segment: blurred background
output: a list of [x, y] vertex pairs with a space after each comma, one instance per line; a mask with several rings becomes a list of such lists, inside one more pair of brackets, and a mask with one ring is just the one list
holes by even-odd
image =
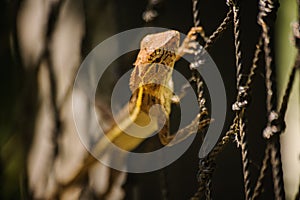
[[[180, 0], [42, 0], [2, 0], [0, 4], [0, 23], [1, 31], [0, 40], [1, 80], [0, 169], [0, 199], [165, 199], [187, 199], [193, 196], [197, 189], [198, 153], [200, 146], [200, 137], [196, 138], [192, 145], [182, 157], [164, 169], [142, 174], [123, 174], [99, 164], [89, 171], [89, 176], [79, 184], [63, 187], [83, 164], [84, 157], [88, 154], [78, 138], [72, 114], [71, 99], [74, 80], [81, 62], [94, 47], [109, 37], [126, 30], [146, 26], [155, 26], [178, 30], [186, 34], [193, 25], [192, 1]], [[287, 128], [282, 137], [282, 153], [286, 194], [288, 199], [294, 198], [299, 186], [300, 115], [299, 96], [299, 75], [289, 105], [287, 116]], [[250, 163], [250, 173], [254, 180], [251, 184], [252, 188], [259, 172], [265, 145], [262, 135], [266, 122], [264, 67], [261, 62], [253, 81], [252, 100], [247, 114], [248, 128], [248, 140]], [[291, 22], [297, 19], [296, 0], [281, 1], [276, 23], [276, 34], [272, 32], [272, 44], [275, 49], [276, 61], [276, 71], [279, 101], [283, 93], [296, 53], [292, 43]], [[243, 181], [240, 151], [235, 144], [229, 144], [217, 159], [216, 169], [212, 181], [212, 198], [217, 199], [243, 199]], [[220, 70], [226, 87], [228, 112], [223, 134], [228, 130], [234, 115], [230, 108], [236, 97], [235, 84], [235, 61], [233, 28], [231, 23], [228, 28], [211, 48], [209, 52]], [[241, 45], [243, 66], [250, 67], [260, 28], [257, 23], [258, 5], [256, 1], [241, 1]], [[132, 67], [137, 51], [120, 58], [106, 71], [104, 92], [96, 96], [97, 107], [103, 114], [109, 104], [109, 92], [118, 78]], [[219, 26], [229, 9], [225, 1], [199, 1], [200, 20], [208, 36]], [[90, 124], [90, 116], [89, 99], [79, 92], [75, 94], [82, 99], [82, 122], [88, 135], [93, 133], [95, 124]], [[264, 185], [264, 191], [260, 199], [269, 199], [273, 197], [271, 174], [269, 169]], [[145, 142], [138, 148], [146, 150], [159, 145], [158, 139], [154, 138]], [[185, 62], [181, 61], [174, 67], [188, 76], [189, 70]], [[102, 114], [99, 119], [108, 126], [111, 121], [109, 110], [106, 115]]]

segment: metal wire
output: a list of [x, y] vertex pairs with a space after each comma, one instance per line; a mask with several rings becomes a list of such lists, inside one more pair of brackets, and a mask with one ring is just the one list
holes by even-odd
[[300, 62], [300, 54], [298, 53], [295, 63], [290, 74], [287, 86], [283, 98], [280, 109], [279, 110], [280, 117], [284, 119], [284, 117], [286, 113], [287, 108], [289, 99], [294, 82], [297, 69], [298, 70], [299, 70]]
[[236, 5], [233, 6], [234, 24], [234, 39], [235, 47], [236, 65], [236, 88], [238, 89], [241, 84], [241, 77], [242, 77], [241, 73], [242, 65], [241, 57], [240, 40], [240, 15], [239, 7]]
[[199, 12], [198, 7], [198, 2], [199, 4], [198, 0], [192, 0], [193, 6], [193, 22], [195, 27], [198, 27], [200, 24]]
[[[266, 72], [266, 85], [267, 95], [266, 102], [267, 110], [270, 116], [267, 126], [271, 127], [274, 133], [274, 126], [279, 134], [284, 130], [285, 124], [282, 124], [286, 111], [290, 94], [294, 81], [296, 72], [299, 68], [300, 62], [300, 54], [297, 58], [289, 79], [278, 114], [274, 111], [275, 107], [275, 97], [272, 67], [273, 61], [272, 49], [270, 45], [270, 29], [274, 23], [279, 2], [270, 0], [259, 0], [259, 7], [258, 22], [262, 28], [262, 32], [258, 40], [255, 51], [251, 68], [244, 87], [241, 82], [241, 72], [242, 68], [240, 44], [240, 33], [239, 29], [240, 23], [239, 10], [236, 4], [238, 2], [228, 1], [228, 4], [233, 7], [234, 21], [235, 46], [236, 64], [236, 74], [238, 94], [237, 101], [234, 108], [237, 114], [229, 130], [226, 134], [210, 153], [205, 158], [201, 160], [201, 165], [199, 167], [199, 181], [200, 185], [197, 192], [192, 199], [198, 199], [204, 196], [210, 199], [210, 190], [206, 186], [210, 187], [212, 174], [216, 156], [222, 151], [226, 144], [235, 139], [241, 147], [243, 165], [245, 192], [246, 199], [255, 199], [259, 196], [263, 188], [263, 182], [268, 166], [270, 160], [273, 178], [275, 199], [285, 199], [284, 185], [283, 182], [279, 135], [273, 135], [268, 142], [265, 151], [265, 156], [262, 163], [261, 171], [255, 186], [253, 196], [251, 198], [249, 166], [248, 151], [245, 136], [245, 127], [244, 114], [246, 110], [248, 92], [258, 65], [259, 57], [263, 47]], [[221, 26], [226, 28], [230, 19], [231, 11], [229, 11]], [[210, 38], [214, 38], [214, 34], [208, 38], [205, 48], [206, 49], [212, 46]], [[298, 45], [300, 48], [300, 32], [298, 26], [297, 30], [299, 31]], [[216, 35], [223, 31], [216, 30]], [[300, 4], [299, 11], [300, 13]]]
[[257, 198], [260, 194], [262, 190], [263, 186], [263, 180], [266, 174], [268, 168], [268, 164], [270, 157], [270, 146], [267, 146], [265, 149], [265, 155], [263, 160], [262, 165], [258, 179], [256, 184], [254, 190], [252, 198], [253, 200]]
[[[212, 47], [215, 42], [222, 34], [227, 28], [232, 20], [232, 11], [231, 9], [227, 12], [226, 16], [222, 22], [214, 32], [209, 36], [205, 45], [204, 44], [204, 49], [207, 51]], [[187, 89], [189, 88], [190, 84], [191, 83], [187, 83], [183, 85], [180, 91], [180, 94], [179, 99], [183, 98], [183, 97], [185, 94]], [[191, 82], [195, 81], [193, 77], [188, 81]]]
[[[260, 173], [254, 189], [253, 195], [251, 198], [250, 177], [248, 151], [246, 136], [246, 128], [245, 117], [246, 107], [248, 103], [249, 90], [256, 70], [258, 66], [259, 56], [263, 49], [264, 55], [266, 74], [265, 78], [267, 98], [266, 103], [268, 114], [275, 112], [275, 97], [272, 66], [273, 62], [272, 53], [272, 49], [270, 46], [270, 29], [274, 20], [270, 19], [270, 15], [276, 13], [279, 4], [276, 0], [259, 0], [259, 7], [258, 22], [262, 28], [262, 32], [258, 40], [254, 54], [252, 65], [245, 85], [242, 82], [242, 55], [240, 39], [240, 12], [238, 2], [228, 1], [231, 8], [227, 12], [226, 16], [215, 32], [207, 38], [203, 29], [200, 34], [204, 41], [206, 42], [204, 48], [208, 50], [226, 29], [232, 20], [232, 13], [234, 24], [234, 39], [236, 62], [236, 87], [238, 91], [237, 98], [234, 109], [236, 115], [231, 126], [223, 138], [217, 144], [209, 154], [204, 158], [200, 160], [199, 165], [198, 179], [199, 185], [198, 189], [192, 199], [198, 199], [204, 197], [211, 200], [211, 192], [212, 176], [216, 166], [216, 158], [223, 150], [228, 143], [235, 140], [240, 145], [241, 149], [244, 179], [245, 199], [256, 199], [260, 194], [263, 189], [263, 181], [268, 168], [268, 162], [270, 162], [272, 171], [274, 186], [275, 199], [285, 199], [285, 195], [282, 171], [282, 164], [281, 159], [279, 135], [273, 135], [268, 141]], [[300, 55], [298, 51], [298, 56], [292, 69], [282, 102], [276, 119], [278, 123], [282, 123], [284, 119], [296, 73], [299, 69], [300, 61]], [[196, 82], [199, 105], [200, 109], [206, 109], [205, 104], [205, 100], [203, 96], [203, 82], [197, 71], [192, 69], [193, 73], [192, 80]], [[193, 6], [193, 20], [195, 28], [200, 26], [200, 19], [198, 6], [199, 0], [192, 0]], [[201, 63], [201, 55], [196, 52], [193, 64], [198, 68]], [[166, 183], [162, 183], [164, 189], [162, 197], [167, 198]], [[49, 29], [46, 34], [50, 38], [53, 28], [49, 22]], [[277, 124], [274, 125], [274, 119], [268, 122], [269, 127], [279, 126]], [[284, 129], [282, 124], [278, 124], [282, 126], [279, 132], [281, 133]], [[52, 91], [55, 95], [55, 85], [53, 85]], [[59, 109], [53, 100], [55, 108]], [[300, 4], [298, 1], [299, 11], [300, 13]], [[156, 17], [152, 16], [151, 21]], [[57, 126], [58, 132], [59, 134], [59, 126]], [[165, 177], [161, 180], [166, 181]]]
[[[266, 87], [266, 91], [267, 95], [266, 102], [267, 110], [270, 116], [274, 113], [274, 108], [275, 110], [274, 103], [275, 99], [274, 90], [272, 71], [272, 54], [270, 44], [270, 35], [269, 31], [272, 24], [271, 23], [270, 18], [267, 18], [276, 12], [279, 5], [277, 1], [267, 0], [259, 0], [259, 6], [258, 23], [261, 25], [265, 57], [265, 67], [266, 75], [265, 73]], [[270, 149], [270, 160], [273, 178], [275, 199], [285, 199], [285, 195], [283, 179], [282, 164], [280, 150], [280, 146], [279, 135], [274, 135], [267, 143]], [[269, 119], [266, 130], [265, 131], [271, 130], [273, 120], [272, 122], [269, 116]]]
[[[193, 17], [193, 21], [194, 27], [199, 27], [200, 25], [200, 18], [198, 6], [199, 2], [198, 0], [192, 0], [192, 3], [193, 7], [192, 5]], [[203, 28], [202, 31], [199, 32], [204, 41], [208, 40], [207, 39]]]
[[208, 38], [204, 47], [206, 50], [210, 50], [209, 49], [220, 36], [227, 28], [232, 19], [232, 11], [230, 8], [229, 10], [226, 15], [226, 16], [222, 22], [219, 26]]
[[[201, 199], [204, 195], [206, 199], [211, 199], [211, 178], [213, 173], [215, 169], [215, 162], [214, 160], [216, 156], [221, 150], [225, 143], [229, 142], [229, 136], [222, 138], [222, 143], [218, 143], [218, 144], [210, 154], [211, 155], [199, 161], [199, 165], [198, 178], [199, 186], [197, 191], [191, 199], [194, 200]], [[204, 32], [200, 34], [206, 43], [204, 47], [206, 49], [212, 46], [212, 45], [222, 33], [226, 30], [228, 25], [231, 20], [231, 15], [232, 11], [230, 9], [223, 21], [213, 34], [208, 38], [205, 37]], [[206, 109], [205, 104], [205, 100], [203, 97], [203, 82], [198, 74], [194, 71], [192, 80], [196, 81], [197, 87], [198, 99], [200, 110]], [[194, 25], [199, 27], [200, 23], [199, 16], [199, 12], [197, 9], [198, 0], [193, 0], [193, 7]], [[202, 62], [197, 62], [202, 58], [199, 51], [197, 55], [196, 53], [194, 58], [195, 62], [193, 63], [196, 67], [196, 64]]]
[[259, 56], [261, 52], [261, 48], [263, 43], [262, 36], [260, 36], [258, 40], [258, 43], [257, 43], [255, 51], [254, 56], [252, 63], [252, 68], [251, 66], [250, 72], [248, 76], [247, 82], [246, 83], [246, 87], [250, 88], [250, 86], [252, 82], [253, 77], [255, 74], [255, 70], [256, 70], [258, 66]]
[[251, 199], [251, 195], [250, 180], [249, 162], [248, 155], [248, 150], [247, 143], [245, 135], [246, 134], [245, 129], [245, 122], [243, 118], [240, 118], [239, 121], [239, 125], [240, 129], [239, 134], [241, 138], [240, 144], [241, 146], [241, 150], [243, 169], [244, 181], [245, 199]]
[[281, 160], [280, 145], [279, 135], [275, 135], [272, 139], [274, 141], [271, 141], [270, 146], [271, 144], [270, 159], [272, 169], [273, 181], [274, 187], [275, 199], [285, 199], [285, 194], [283, 178], [282, 164]]
[[238, 130], [237, 131], [236, 121], [239, 118], [235, 118], [233, 124], [230, 128], [230, 129], [221, 140], [217, 144], [209, 154], [199, 162], [199, 167], [198, 178], [199, 186], [197, 191], [191, 199], [194, 200], [200, 199], [202, 196], [206, 195], [207, 198], [207, 190], [209, 190], [211, 183], [211, 178], [216, 166], [215, 161], [215, 160], [218, 154], [222, 152], [224, 148], [229, 142], [234, 140], [236, 137]]
[[248, 156], [248, 147], [246, 138], [245, 121], [244, 115], [245, 113], [245, 108], [248, 103], [247, 99], [248, 93], [248, 88], [244, 87], [241, 82], [242, 74], [242, 59], [240, 43], [240, 11], [239, 7], [238, 2], [231, 2], [233, 7], [234, 23], [234, 42], [235, 46], [236, 66], [236, 87], [238, 91], [236, 103], [233, 104], [233, 109], [236, 113], [236, 115], [239, 119], [238, 121], [239, 133], [240, 141], [239, 142], [241, 149], [242, 162], [243, 170], [245, 199], [249, 200], [251, 195], [250, 180], [249, 161]]

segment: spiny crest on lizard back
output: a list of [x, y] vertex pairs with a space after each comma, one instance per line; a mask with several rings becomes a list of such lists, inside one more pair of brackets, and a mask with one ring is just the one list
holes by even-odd
[[179, 31], [170, 30], [160, 33], [150, 34], [144, 37], [142, 41], [141, 40], [140, 50], [139, 54], [138, 54], [136, 62], [133, 64], [136, 66], [143, 65], [141, 64], [158, 63], [173, 67], [172, 66], [174, 60], [175, 62], [176, 52], [179, 46], [180, 36]]

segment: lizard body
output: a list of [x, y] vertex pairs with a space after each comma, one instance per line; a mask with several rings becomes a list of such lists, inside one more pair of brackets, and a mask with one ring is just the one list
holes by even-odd
[[[121, 116], [124, 112], [125, 116], [121, 117], [120, 124], [115, 125], [104, 135], [110, 140], [100, 140], [94, 148], [93, 152], [97, 156], [99, 156], [98, 152], [102, 154], [105, 150], [106, 146], [111, 142], [125, 150], [130, 151], [137, 147], [145, 139], [126, 134], [124, 131], [129, 130], [131, 125], [135, 124], [139, 126], [146, 126], [152, 119], [153, 126], [143, 130], [140, 134], [144, 137], [146, 137], [153, 133], [158, 127], [162, 127], [162, 129], [159, 133], [162, 143], [167, 145], [166, 136], [160, 135], [161, 134], [167, 134], [169, 127], [169, 123], [168, 119], [171, 111], [171, 100], [173, 96], [172, 77], [173, 68], [176, 60], [176, 54], [179, 46], [180, 36], [178, 31], [171, 30], [165, 32], [147, 35], [141, 42], [140, 51], [134, 64], [134, 68], [132, 72], [129, 85], [132, 93], [132, 96], [128, 105], [124, 107]], [[162, 110], [158, 108], [150, 120], [149, 113], [152, 106], [157, 104], [162, 106]], [[129, 116], [126, 115], [129, 110]]]
[[[184, 40], [182, 45], [179, 48], [180, 36], [178, 31], [172, 30], [160, 33], [151, 34], [144, 37], [140, 46], [140, 50], [134, 65], [129, 84], [132, 95], [129, 102], [120, 112], [118, 117], [120, 124], [114, 124], [105, 134], [106, 138], [101, 138], [94, 146], [91, 153], [94, 154], [88, 156], [79, 172], [67, 185], [72, 184], [82, 176], [96, 160], [95, 157], [100, 157], [105, 153], [109, 144], [113, 143], [117, 146], [127, 151], [131, 151], [140, 145], [144, 141], [146, 137], [151, 135], [155, 131], [159, 130], [159, 139], [163, 145], [174, 144], [172, 140], [180, 139], [180, 141], [186, 138], [190, 134], [181, 134], [185, 131], [178, 131], [177, 135], [184, 135], [177, 138], [169, 134], [169, 116], [171, 111], [171, 107], [173, 95], [173, 87], [172, 74], [175, 61], [184, 54], [183, 50], [187, 49], [187, 44], [197, 31], [197, 28], [192, 28], [188, 35], [188, 38]], [[139, 133], [143, 137], [136, 137], [126, 133], [127, 132], [134, 131], [135, 125], [143, 127], [149, 125], [148, 128]], [[191, 124], [186, 127], [188, 131], [192, 130], [191, 127], [198, 127], [201, 113], [193, 120]], [[156, 104], [160, 105], [160, 109], [155, 109], [153, 114], [150, 109]], [[199, 125], [206, 126], [210, 121], [208, 120]]]

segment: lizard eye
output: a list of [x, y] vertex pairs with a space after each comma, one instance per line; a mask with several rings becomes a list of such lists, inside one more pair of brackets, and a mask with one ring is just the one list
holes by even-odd
[[161, 57], [159, 57], [155, 59], [154, 62], [156, 63], [160, 63], [161, 61]]

